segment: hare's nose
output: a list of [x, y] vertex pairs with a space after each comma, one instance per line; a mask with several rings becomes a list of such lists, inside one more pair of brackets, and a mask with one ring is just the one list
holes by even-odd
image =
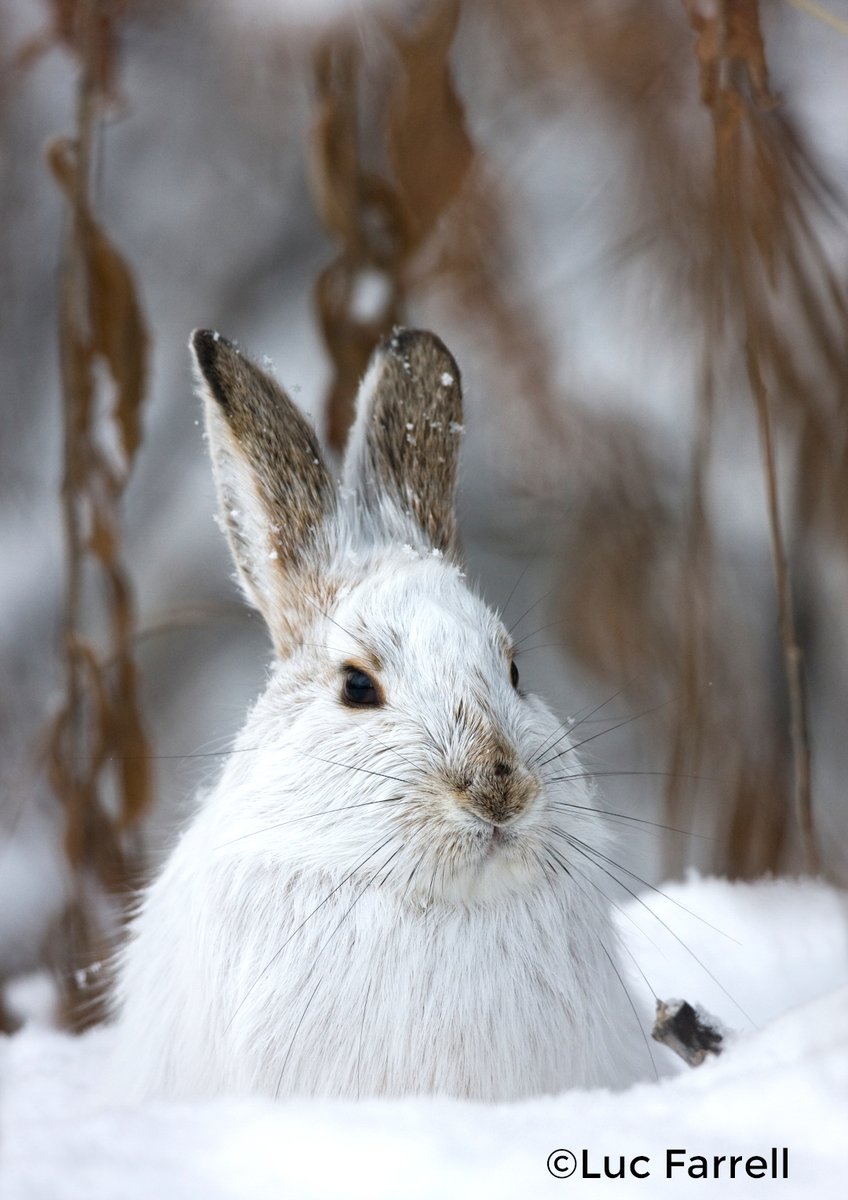
[[532, 773], [501, 758], [469, 780], [464, 780], [466, 786], [460, 789], [458, 796], [461, 804], [481, 819], [496, 826], [506, 825], [518, 819], [532, 803], [540, 791], [540, 784]]

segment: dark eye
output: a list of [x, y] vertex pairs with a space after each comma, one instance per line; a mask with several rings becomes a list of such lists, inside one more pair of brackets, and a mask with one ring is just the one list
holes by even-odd
[[368, 674], [354, 667], [347, 667], [345, 671], [345, 677], [342, 689], [342, 700], [349, 705], [358, 706], [380, 706], [383, 701], [378, 686]]
[[519, 682], [519, 672], [516, 664], [513, 660], [510, 667], [510, 675], [512, 686], [517, 689]]

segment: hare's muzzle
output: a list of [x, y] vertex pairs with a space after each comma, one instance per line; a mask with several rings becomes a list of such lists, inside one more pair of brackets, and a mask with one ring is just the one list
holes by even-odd
[[486, 823], [496, 826], [507, 826], [522, 816], [532, 804], [540, 792], [540, 784], [532, 773], [512, 759], [503, 756], [483, 764], [454, 784], [454, 792], [461, 807]]

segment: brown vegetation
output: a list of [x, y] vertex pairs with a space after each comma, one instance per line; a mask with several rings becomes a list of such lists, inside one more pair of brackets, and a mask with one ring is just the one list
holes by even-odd
[[[64, 693], [49, 730], [47, 755], [51, 784], [65, 812], [65, 851], [77, 885], [63, 923], [59, 967], [69, 1012], [78, 1012], [77, 980], [82, 970], [100, 957], [107, 934], [92, 895], [92, 884], [126, 902], [135, 883], [131, 834], [151, 802], [150, 750], [140, 710], [133, 640], [135, 631], [131, 582], [121, 557], [120, 500], [142, 437], [140, 418], [146, 385], [148, 337], [131, 271], [96, 220], [90, 201], [93, 146], [99, 109], [113, 97], [116, 7], [83, 0], [56, 6], [56, 35], [69, 42], [80, 62], [75, 135], [54, 141], [48, 149], [48, 164], [69, 208], [59, 286], [58, 334], [64, 416], [64, 473], [61, 497], [66, 549], [66, 589], [62, 628]], [[98, 404], [98, 365], [104, 365], [113, 396], [107, 412]]]
[[[638, 676], [630, 692], [653, 698], [664, 685], [678, 698], [667, 721], [666, 817], [673, 826], [692, 818], [692, 778], [723, 764], [712, 825], [721, 837], [711, 866], [734, 876], [819, 865], [801, 634], [796, 617], [800, 539], [812, 538], [843, 554], [848, 521], [846, 284], [829, 262], [817, 230], [842, 204], [770, 82], [757, 0], [655, 6], [650, 22], [638, 0], [599, 13], [593, 1], [530, 0], [484, 6], [510, 54], [517, 88], [531, 80], [550, 105], [564, 104], [563, 85], [578, 71], [620, 118], [641, 166], [633, 187], [633, 227], [622, 231], [622, 255], [652, 247], [671, 302], [685, 308], [701, 332], [691, 370], [697, 413], [688, 477], [671, 503], [661, 467], [635, 423], [600, 415], [556, 384], [550, 345], [537, 309], [515, 301], [510, 209], [468, 123], [455, 41], [462, 18], [481, 19], [481, 0], [429, 0], [412, 19], [375, 10], [367, 78], [361, 29], [332, 28], [312, 50], [313, 121], [309, 159], [313, 204], [335, 254], [315, 280], [315, 308], [332, 369], [325, 434], [334, 449], [343, 445], [359, 380], [373, 348], [419, 297], [437, 288], [454, 316], [486, 331], [502, 386], [491, 401], [542, 431], [573, 491], [561, 554], [580, 569], [562, 570], [553, 609], [569, 651], [617, 689]], [[97, 221], [91, 187], [97, 123], [117, 95], [119, 23], [129, 5], [98, 0], [52, 0], [50, 28], [18, 56], [26, 65], [58, 40], [77, 58], [79, 80], [74, 132], [48, 148], [49, 167], [69, 206], [59, 286], [59, 337], [65, 433], [62, 497], [68, 572], [61, 638], [65, 688], [49, 733], [50, 778], [66, 820], [66, 852], [79, 886], [66, 927], [64, 967], [90, 962], [103, 933], [89, 899], [92, 881], [113, 895], [127, 895], [135, 870], [133, 833], [152, 802], [150, 751], [138, 698], [133, 593], [119, 537], [122, 494], [141, 439], [149, 340], [132, 271]], [[751, 615], [730, 587], [707, 496], [718, 412], [737, 405], [756, 413], [775, 582], [775, 606]], [[697, 85], [703, 123], [682, 133], [675, 107]], [[775, 692], [768, 661], [771, 630], [782, 659], [783, 678]], [[753, 627], [768, 645], [764, 655], [747, 649]], [[684, 860], [669, 847], [670, 868]], [[113, 400], [101, 404], [104, 378]]]

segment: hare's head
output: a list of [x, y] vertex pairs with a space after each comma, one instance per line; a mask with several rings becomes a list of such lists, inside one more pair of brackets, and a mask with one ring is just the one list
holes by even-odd
[[244, 738], [257, 752], [233, 758], [232, 784], [256, 830], [267, 829], [266, 845], [309, 866], [381, 872], [411, 898], [484, 896], [546, 880], [563, 853], [550, 836], [566, 801], [587, 796], [580, 781], [563, 798], [562, 762], [552, 769], [539, 766], [559, 735], [559, 725], [541, 702], [520, 692], [511, 639], [501, 621], [469, 588], [460, 567], [454, 507], [462, 414], [459, 370], [445, 346], [429, 332], [399, 331], [377, 351], [363, 382], [340, 485], [333, 483], [313, 431], [276, 382], [215, 333], [196, 332], [191, 340], [207, 410], [207, 426], [222, 516], [244, 589], [268, 624], [278, 661], [267, 691], [253, 713]]

